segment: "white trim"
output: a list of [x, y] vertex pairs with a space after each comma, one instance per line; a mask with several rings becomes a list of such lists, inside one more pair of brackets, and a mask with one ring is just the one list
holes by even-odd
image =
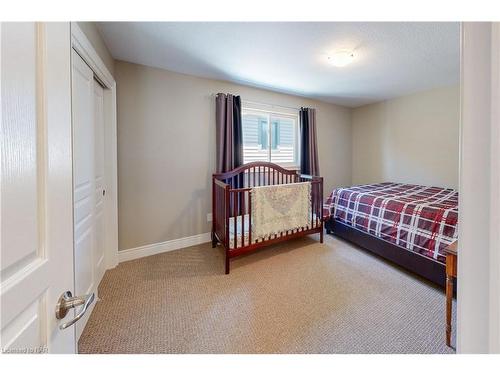
[[140, 258], [189, 247], [205, 243], [210, 242], [211, 238], [211, 232], [191, 236], [172, 240], [159, 243], [142, 246], [120, 251], [118, 257], [119, 263]]
[[91, 43], [76, 22], [71, 22], [72, 47], [82, 58], [93, 71], [99, 79], [107, 88], [111, 89], [115, 81], [113, 77], [100, 57], [93, 47]]
[[500, 224], [499, 208], [500, 204], [500, 165], [499, 161], [500, 149], [500, 107], [498, 103], [500, 96], [500, 25], [488, 22], [466, 22], [462, 24], [461, 40], [461, 118], [459, 204], [460, 209], [458, 263], [457, 306], [457, 353], [500, 353], [500, 238], [498, 228]]
[[491, 55], [491, 129], [490, 188], [490, 255], [489, 264], [490, 264], [489, 287], [489, 353], [500, 353], [500, 245], [500, 234], [498, 230], [500, 226], [500, 165], [499, 161], [500, 155], [500, 106], [498, 105], [500, 98], [500, 50], [499, 46], [500, 38], [500, 24], [496, 21], [492, 26]]
[[116, 82], [104, 63], [95, 50], [91, 43], [76, 22], [71, 22], [71, 46], [92, 70], [99, 81], [105, 86], [104, 95], [105, 129], [105, 182], [106, 196], [105, 221], [106, 225], [105, 236], [105, 270], [115, 267], [118, 263], [118, 208], [117, 165], [117, 130], [116, 107]]
[[116, 103], [116, 83], [114, 82], [109, 90], [104, 90], [104, 107], [110, 109], [104, 111], [105, 131], [104, 135], [105, 143], [105, 183], [107, 199], [105, 199], [106, 209], [105, 214], [106, 230], [105, 241], [106, 245], [105, 252], [105, 269], [114, 268], [118, 263], [118, 190], [117, 167], [117, 126]]

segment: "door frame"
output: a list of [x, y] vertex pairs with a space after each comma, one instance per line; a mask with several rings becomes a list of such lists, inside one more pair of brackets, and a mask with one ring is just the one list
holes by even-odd
[[71, 46], [92, 70], [96, 79], [104, 86], [104, 146], [105, 184], [106, 188], [105, 211], [104, 254], [105, 270], [113, 268], [118, 264], [118, 194], [117, 171], [117, 132], [116, 109], [116, 81], [82, 30], [76, 22], [71, 22]]
[[457, 307], [457, 353], [500, 353], [500, 230], [500, 131], [500, 24], [492, 22], [462, 22], [461, 27], [461, 77], [460, 156], [459, 208], [460, 210], [458, 260]]

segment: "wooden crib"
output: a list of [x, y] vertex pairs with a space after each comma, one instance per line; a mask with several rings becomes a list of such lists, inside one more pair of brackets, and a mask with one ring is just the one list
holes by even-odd
[[[322, 213], [323, 191], [323, 177], [302, 175], [295, 171], [288, 170], [276, 164], [265, 162], [248, 163], [228, 172], [213, 174], [212, 195], [212, 211], [213, 215], [212, 230], [212, 247], [216, 247], [219, 242], [225, 249], [225, 273], [229, 275], [230, 267], [230, 258], [255, 250], [264, 246], [301, 236], [320, 233], [320, 242], [323, 243], [323, 226]], [[253, 187], [270, 185], [291, 184], [300, 182], [311, 182], [311, 221], [308, 226], [279, 233], [272, 238], [256, 240], [252, 240], [252, 211], [250, 195]]]

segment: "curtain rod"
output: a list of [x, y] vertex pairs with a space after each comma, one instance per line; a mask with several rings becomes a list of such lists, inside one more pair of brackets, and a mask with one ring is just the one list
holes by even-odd
[[[248, 100], [242, 98], [242, 102], [246, 103], [259, 105], [271, 107], [283, 108], [295, 110], [300, 111], [301, 109], [301, 107], [294, 107], [281, 105], [277, 105], [277, 104], [261, 102]], [[213, 96], [216, 97], [218, 93], [214, 93]]]

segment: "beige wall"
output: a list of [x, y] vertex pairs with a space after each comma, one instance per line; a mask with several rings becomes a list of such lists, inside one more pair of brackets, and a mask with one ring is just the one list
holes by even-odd
[[91, 43], [94, 48], [112, 75], [114, 75], [114, 60], [100, 35], [94, 22], [78, 22], [78, 25], [82, 30]]
[[123, 62], [115, 61], [115, 78], [117, 83], [118, 138], [119, 232], [119, 249], [126, 249], [203, 233], [211, 231], [206, 216], [211, 210], [211, 177], [215, 164], [215, 100], [213, 94], [219, 92], [227, 92], [241, 95], [243, 99], [294, 107], [309, 106], [317, 109], [317, 125], [321, 174], [325, 177], [325, 194], [335, 186], [351, 184], [351, 109], [295, 96], [281, 94], [225, 82], [195, 77]]
[[459, 86], [432, 90], [357, 108], [352, 111], [352, 133], [353, 137], [352, 158], [352, 183], [357, 184], [386, 181], [403, 182], [454, 188], [458, 188], [459, 152]]

